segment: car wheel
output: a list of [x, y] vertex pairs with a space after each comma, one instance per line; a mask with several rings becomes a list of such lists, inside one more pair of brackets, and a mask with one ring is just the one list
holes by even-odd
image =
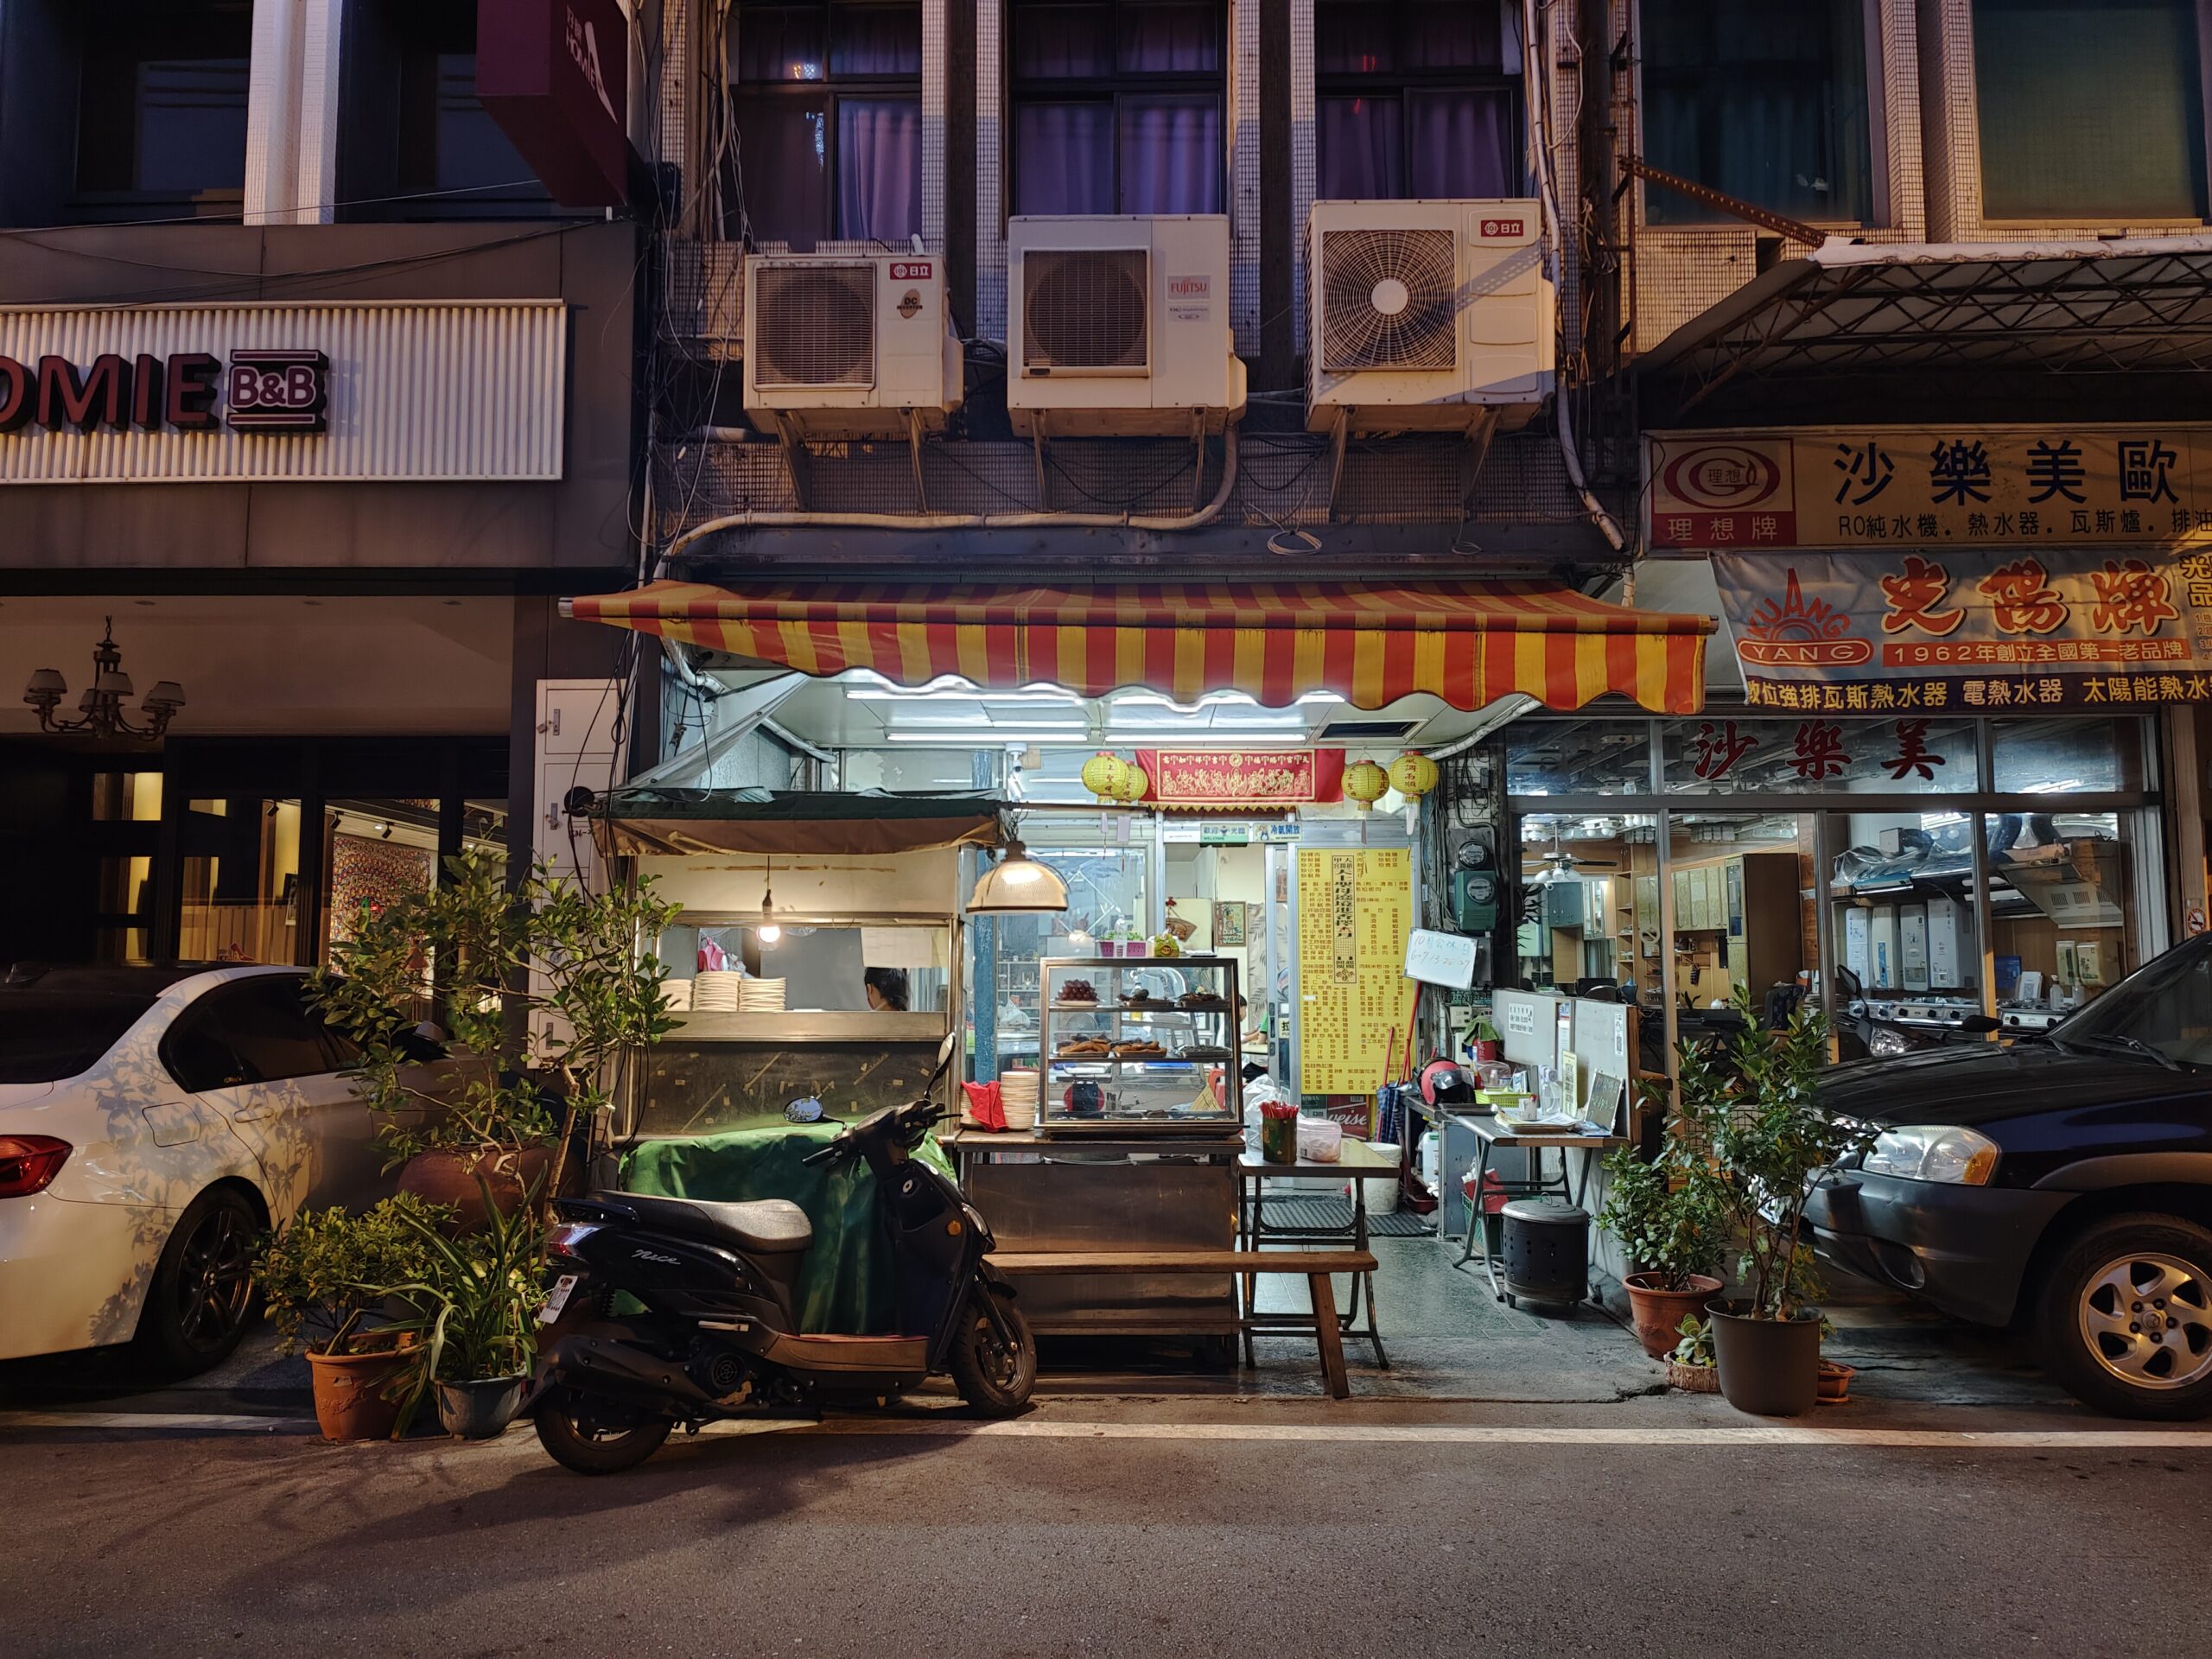
[[2056, 1379], [2083, 1403], [2118, 1414], [2167, 1421], [2212, 1414], [2212, 1230], [2177, 1217], [2139, 1214], [2113, 1217], [2091, 1226], [2060, 1258], [2045, 1287], [2041, 1307], [2042, 1344], [2047, 1366]]
[[235, 1349], [245, 1329], [252, 1293], [253, 1243], [262, 1224], [250, 1199], [236, 1188], [218, 1187], [200, 1195], [187, 1210], [165, 1246], [149, 1286], [138, 1330], [138, 1342], [151, 1363], [175, 1375], [193, 1375], [217, 1364]]

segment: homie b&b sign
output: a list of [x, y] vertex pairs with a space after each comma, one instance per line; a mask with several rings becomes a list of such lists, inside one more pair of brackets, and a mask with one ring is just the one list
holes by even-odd
[[559, 301], [53, 308], [0, 308], [0, 485], [147, 481], [550, 480], [561, 476], [567, 314]]

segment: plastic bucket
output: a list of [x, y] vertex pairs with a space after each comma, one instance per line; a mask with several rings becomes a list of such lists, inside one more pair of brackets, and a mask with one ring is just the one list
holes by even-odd
[[[1395, 1179], [1369, 1178], [1360, 1182], [1364, 1192], [1366, 1206], [1370, 1215], [1391, 1214], [1398, 1210], [1402, 1191], [1401, 1181]], [[1371, 1143], [1371, 1150], [1395, 1167], [1402, 1162], [1402, 1148], [1397, 1143]]]

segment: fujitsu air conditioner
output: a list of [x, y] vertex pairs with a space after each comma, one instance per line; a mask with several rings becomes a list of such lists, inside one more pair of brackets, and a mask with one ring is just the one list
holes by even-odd
[[935, 255], [867, 255], [747, 256], [745, 264], [743, 398], [748, 416], [792, 436], [829, 439], [906, 436], [914, 429], [938, 430], [963, 399], [961, 344], [948, 322], [944, 261]]
[[1525, 424], [1554, 386], [1556, 295], [1544, 268], [1539, 204], [1533, 200], [1316, 201], [1309, 222], [1308, 426], [1327, 431], [1344, 419], [1353, 432], [1472, 429], [1493, 410], [1504, 429]]
[[1241, 416], [1246, 400], [1245, 366], [1235, 354], [1230, 315], [1229, 225], [1225, 215], [1015, 217], [1009, 221], [1008, 410], [1020, 434], [1135, 435], [1217, 432]]

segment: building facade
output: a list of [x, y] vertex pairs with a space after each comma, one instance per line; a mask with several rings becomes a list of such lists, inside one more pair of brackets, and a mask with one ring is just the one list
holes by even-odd
[[[604, 779], [626, 709], [614, 681], [620, 641], [559, 621], [557, 594], [632, 573], [639, 226], [556, 205], [478, 99], [474, 9], [372, 0], [293, 5], [29, 3], [0, 8], [0, 140], [11, 157], [0, 214], [0, 663], [12, 690], [0, 728], [0, 836], [21, 878], [0, 921], [0, 957], [319, 961], [360, 906], [435, 879], [440, 859], [471, 848], [520, 862], [540, 843], [542, 681], [578, 681], [600, 690], [580, 710], [594, 739], [552, 749]], [[177, 682], [184, 696], [158, 742], [68, 726], [94, 683], [93, 647], [106, 636], [120, 654], [129, 721], [154, 682]], [[13, 690], [53, 686], [45, 708]]]

